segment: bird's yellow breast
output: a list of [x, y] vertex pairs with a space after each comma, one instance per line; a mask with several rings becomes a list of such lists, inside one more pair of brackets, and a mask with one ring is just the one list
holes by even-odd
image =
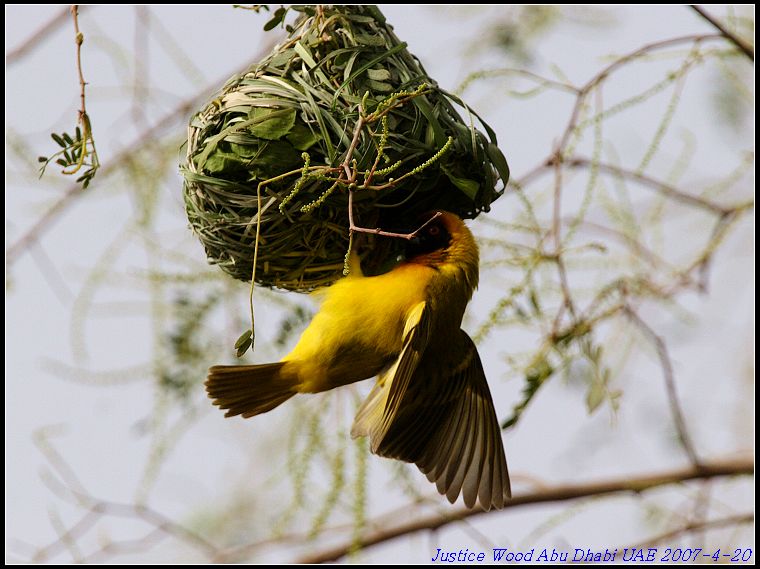
[[342, 279], [327, 289], [314, 294], [323, 298], [321, 308], [301, 337], [294, 349], [283, 359], [287, 361], [297, 361], [300, 375], [310, 377], [309, 381], [322, 381], [330, 363], [349, 351], [359, 357], [362, 350], [372, 350], [374, 355], [395, 356], [401, 349], [404, 324], [408, 313], [414, 305], [424, 300], [427, 286], [436, 270], [425, 266], [409, 264], [399, 266], [389, 273], [372, 277], [353, 275]]

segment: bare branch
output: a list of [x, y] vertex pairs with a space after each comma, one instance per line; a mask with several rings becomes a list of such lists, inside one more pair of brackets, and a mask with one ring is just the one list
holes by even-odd
[[[88, 513], [69, 529], [63, 532], [58, 539], [37, 551], [33, 557], [33, 562], [41, 562], [65, 548], [67, 542], [74, 541], [85, 534], [96, 525], [97, 521], [105, 516], [121, 517], [141, 520], [154, 528], [145, 536], [136, 541], [143, 544], [155, 541], [157, 535], [161, 534], [173, 537], [193, 547], [208, 558], [212, 559], [220, 553], [220, 549], [200, 535], [149, 507], [133, 504], [118, 503], [97, 499], [89, 495], [69, 489], [73, 493], [77, 495], [83, 503], [87, 503]], [[104, 554], [116, 554], [122, 549], [129, 549], [131, 542], [113, 542], [92, 555], [96, 558], [100, 558]]]
[[[723, 215], [732, 210], [730, 206], [722, 206], [706, 199], [683, 192], [670, 185], [640, 173], [607, 163], [598, 163], [594, 165], [603, 173], [634, 181], [645, 187], [649, 188], [672, 200], [706, 210], [717, 215]], [[584, 168], [592, 166], [592, 160], [582, 157], [575, 157], [565, 162], [567, 166], [575, 168]]]
[[87, 512], [81, 519], [67, 530], [60, 534], [58, 539], [50, 544], [36, 551], [31, 560], [32, 563], [41, 563], [55, 555], [61, 551], [66, 549], [66, 543], [75, 542], [95, 525], [100, 518], [100, 516], [94, 512]]
[[697, 5], [688, 6], [718, 30], [720, 31], [723, 36], [732, 43], [752, 61], [754, 62], [754, 50], [741, 39], [729, 30], [719, 21], [708, 13], [702, 8]]
[[624, 311], [629, 318], [645, 335], [655, 346], [661, 363], [670, 407], [680, 441], [695, 468], [699, 468], [701, 464], [687, 429], [683, 413], [678, 399], [672, 365], [665, 341], [631, 308], [627, 307]]
[[577, 124], [586, 95], [599, 84], [607, 79], [614, 71], [633, 60], [643, 56], [650, 52], [686, 43], [694, 44], [724, 38], [719, 34], [707, 34], [703, 35], [689, 35], [660, 41], [645, 45], [615, 60], [592, 77], [579, 91], [570, 119], [563, 134], [558, 148], [564, 152], [569, 142], [570, 138]]
[[[600, 173], [618, 177], [636, 182], [643, 187], [653, 190], [663, 196], [678, 202], [698, 208], [719, 216], [723, 216], [733, 212], [738, 209], [747, 209], [747, 204], [738, 204], [734, 206], [723, 206], [707, 199], [684, 192], [666, 183], [651, 177], [620, 166], [603, 162], [594, 163], [591, 159], [580, 156], [576, 156], [564, 160], [563, 165], [572, 168], [581, 169], [585, 168], [596, 167]], [[552, 171], [556, 166], [557, 155], [555, 153], [541, 164], [533, 168], [512, 184], [524, 187], [539, 177]]]
[[[515, 496], [506, 504], [502, 512], [518, 507], [537, 504], [554, 503], [583, 498], [623, 493], [639, 493], [652, 488], [694, 480], [741, 475], [750, 475], [754, 473], [753, 459], [745, 459], [701, 464], [698, 468], [693, 466], [688, 468], [669, 471], [637, 478], [627, 477], [606, 481], [574, 485], [566, 485], [543, 489], [529, 494]], [[485, 514], [481, 509], [457, 508], [447, 515], [434, 515], [403, 523], [396, 526], [366, 533], [361, 536], [358, 543], [361, 548], [368, 548], [404, 536], [423, 531], [435, 530], [463, 519]], [[302, 558], [297, 562], [304, 563], [323, 563], [337, 560], [345, 556], [355, 548], [355, 541], [351, 541]], [[489, 515], [498, 515], [495, 511]]]

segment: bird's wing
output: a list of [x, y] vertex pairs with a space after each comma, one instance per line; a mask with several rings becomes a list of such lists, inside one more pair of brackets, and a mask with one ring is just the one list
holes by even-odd
[[[480, 359], [474, 344], [464, 331], [460, 331], [460, 335], [451, 347], [458, 362], [455, 366], [437, 365], [429, 360], [434, 354], [428, 354], [411, 379], [406, 381], [406, 387], [395, 407], [396, 411], [390, 419], [390, 424], [376, 431], [370, 428], [368, 433], [372, 438], [372, 449], [376, 454], [415, 463], [452, 503], [463, 493], [465, 504], [472, 508], [477, 499], [484, 509], [501, 508], [511, 493], [508, 473], [499, 425]], [[382, 400], [383, 392], [387, 393], [389, 401], [393, 386], [387, 388], [378, 384], [365, 405], [375, 398], [377, 406]], [[391, 386], [397, 377], [391, 376]]]
[[435, 482], [439, 492], [446, 495], [452, 504], [461, 492], [468, 507], [473, 507], [477, 498], [484, 509], [500, 509], [511, 495], [511, 489], [500, 429], [493, 402], [479, 355], [473, 341], [461, 330], [461, 342], [464, 348], [464, 355], [459, 366], [453, 370], [440, 370], [451, 375], [440, 379], [442, 385], [450, 384], [441, 397], [432, 402], [432, 406], [445, 408], [439, 426], [422, 453], [414, 461], [431, 482]]
[[377, 446], [384, 437], [398, 411], [407, 389], [427, 345], [430, 326], [430, 318], [428, 305], [425, 301], [417, 303], [410, 311], [405, 322], [403, 347], [399, 355], [390, 368], [381, 374], [375, 386], [358, 411], [351, 430], [351, 437], [370, 436], [372, 453], [377, 453]]

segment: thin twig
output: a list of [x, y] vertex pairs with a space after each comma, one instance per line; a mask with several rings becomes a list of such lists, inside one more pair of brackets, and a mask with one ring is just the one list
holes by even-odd
[[631, 308], [627, 307], [624, 311], [629, 318], [645, 335], [655, 346], [660, 360], [665, 382], [669, 403], [679, 439], [692, 464], [696, 468], [700, 468], [701, 463], [689, 434], [677, 394], [674, 373], [665, 341]]
[[[597, 169], [602, 173], [627, 179], [637, 182], [643, 187], [649, 188], [670, 199], [702, 209], [717, 215], [724, 215], [734, 208], [727, 206], [723, 206], [706, 199], [683, 192], [670, 185], [638, 172], [607, 163], [596, 163]], [[593, 160], [582, 157], [575, 157], [566, 161], [567, 166], [574, 168], [583, 168], [592, 166]]]
[[476, 80], [485, 79], [506, 75], [521, 75], [537, 83], [541, 86], [569, 92], [576, 95], [580, 94], [580, 89], [571, 84], [544, 77], [529, 70], [513, 68], [503, 68], [490, 71], [478, 71], [470, 73], [457, 88], [455, 92], [460, 95]]
[[52, 507], [49, 511], [49, 516], [51, 524], [58, 535], [60, 543], [68, 550], [74, 563], [82, 563], [83, 559], [83, 556], [78, 543], [65, 528], [57, 512]]
[[[694, 480], [741, 475], [750, 475], [754, 473], [753, 459], [745, 459], [701, 464], [700, 468], [693, 467], [669, 471], [637, 478], [620, 478], [606, 481], [574, 485], [565, 485], [542, 489], [532, 493], [514, 496], [505, 506], [503, 512], [519, 507], [538, 504], [556, 503], [583, 498], [622, 493], [639, 493], [652, 488]], [[458, 508], [447, 514], [437, 514], [402, 523], [392, 527], [365, 533], [358, 539], [358, 545], [364, 549], [405, 536], [422, 531], [433, 531], [463, 519], [486, 514], [482, 509]], [[335, 561], [344, 557], [355, 547], [356, 541], [352, 540], [336, 546], [298, 559], [298, 563], [321, 563]], [[488, 515], [498, 515], [498, 512], [492, 512]]]
[[113, 541], [108, 541], [97, 550], [86, 557], [82, 559], [82, 563], [91, 564], [103, 563], [107, 560], [119, 554], [136, 553], [141, 553], [157, 545], [168, 536], [161, 528], [153, 528], [144, 536], [136, 539]]
[[77, 522], [61, 534], [57, 540], [44, 547], [37, 550], [31, 559], [31, 563], [42, 563], [60, 552], [60, 551], [65, 550], [67, 542], [76, 542], [79, 538], [85, 534], [101, 519], [101, 515], [95, 512], [89, 511]]
[[80, 120], [83, 124], [87, 114], [86, 111], [86, 95], [85, 97], [86, 82], [84, 78], [81, 60], [81, 49], [84, 39], [84, 37], [79, 28], [78, 17], [78, 5], [71, 5], [70, 9], [72, 16], [75, 29], [76, 56], [77, 68], [80, 86], [80, 98], [81, 102], [80, 115]]
[[655, 546], [662, 543], [669, 543], [683, 534], [703, 530], [720, 528], [746, 524], [750, 524], [754, 522], [754, 514], [748, 512], [747, 514], [735, 515], [717, 519], [700, 521], [701, 522], [690, 523], [682, 527], [671, 530], [642, 541], [630, 547], [635, 548], [643, 548], [649, 546]]
[[257, 202], [256, 229], [254, 251], [252, 266], [251, 282], [249, 292], [249, 303], [251, 330], [251, 349], [253, 349], [255, 338], [255, 320], [254, 301], [255, 281], [257, 268], [260, 237], [262, 209], [261, 184], [257, 184]]
[[[747, 204], [740, 204], [732, 206], [721, 205], [707, 199], [684, 192], [666, 183], [641, 173], [616, 165], [603, 162], [595, 162], [590, 159], [579, 155], [562, 160], [565, 166], [578, 169], [595, 166], [600, 173], [618, 177], [636, 182], [643, 187], [650, 189], [672, 200], [699, 208], [719, 216], [723, 216], [733, 212], [738, 208], [745, 209]], [[539, 177], [554, 170], [557, 158], [555, 153], [552, 156], [530, 170], [526, 174], [510, 183], [524, 187], [533, 182]]]
[[361, 131], [365, 123], [365, 119], [360, 109], [360, 115], [355, 127], [352, 140], [345, 157], [342, 165], [348, 184], [352, 184], [355, 180], [358, 172], [351, 170], [350, 165], [355, 150], [361, 135]]
[[[102, 517], [107, 516], [136, 519], [145, 522], [154, 528], [149, 535], [158, 532], [179, 540], [192, 546], [203, 554], [210, 560], [219, 554], [221, 549], [199, 534], [180, 524], [151, 508], [146, 506], [99, 500], [88, 494], [84, 494], [69, 488], [69, 491], [79, 496], [83, 503], [88, 503], [88, 513], [69, 529], [63, 532], [59, 538], [38, 550], [32, 558], [35, 562], [44, 561], [65, 548], [65, 541], [75, 540], [84, 536]], [[109, 552], [107, 546], [104, 551]], [[102, 553], [102, 549], [98, 553]]]
[[[6, 58], [6, 68], [18, 62], [29, 54], [61, 26], [67, 22], [70, 15], [70, 7], [64, 8], [54, 16], [14, 49], [7, 53]], [[80, 10], [84, 10], [87, 7], [81, 7]]]
[[754, 62], [754, 50], [741, 39], [729, 30], [719, 21], [708, 13], [702, 8], [697, 5], [690, 5], [688, 6], [719, 31], [720, 31], [722, 35], [732, 43], [752, 61]]
[[[50, 435], [60, 434], [64, 427], [61, 425], [49, 425], [38, 429], [33, 433], [32, 438], [35, 445], [58, 475], [66, 488], [74, 495], [84, 494], [84, 486], [74, 471], [68, 463], [49, 440]], [[77, 497], [77, 502], [81, 505], [85, 505], [80, 501]]]
[[572, 111], [570, 119], [560, 140], [559, 149], [564, 152], [577, 123], [587, 94], [600, 83], [608, 78], [610, 74], [629, 62], [650, 52], [686, 43], [699, 43], [712, 40], [723, 39], [721, 34], [695, 34], [659, 41], [645, 45], [617, 59], [597, 73], [581, 88]]
[[[154, 139], [167, 130], [174, 127], [177, 122], [185, 119], [201, 103], [208, 97], [208, 93], [214, 90], [228, 79], [231, 73], [226, 71], [222, 77], [212, 83], [195, 96], [181, 103], [152, 126], [139, 134], [131, 145], [113, 157], [108, 164], [101, 168], [100, 175], [104, 177], [119, 170], [127, 162], [143, 151], [147, 140]], [[32, 244], [40, 239], [43, 234], [51, 229], [61, 214], [69, 208], [83, 194], [80, 184], [74, 183], [45, 211], [29, 229], [6, 249], [6, 264], [9, 268], [28, 248]]]
[[[367, 123], [360, 106], [360, 115], [355, 127], [352, 140], [345, 157], [341, 165], [343, 169], [339, 180], [345, 176], [348, 186], [348, 201], [349, 233], [350, 237], [354, 232], [372, 234], [386, 237], [399, 238], [407, 240], [413, 239], [421, 230], [435, 219], [441, 215], [439, 212], [434, 215], [419, 227], [410, 233], [398, 233], [385, 231], [378, 228], [368, 228], [357, 226], [354, 220], [353, 209], [353, 196], [355, 189], [355, 183], [358, 173], [356, 170], [352, 170], [350, 166], [353, 154], [358, 144], [362, 128]], [[376, 118], [382, 117], [381, 112]]]

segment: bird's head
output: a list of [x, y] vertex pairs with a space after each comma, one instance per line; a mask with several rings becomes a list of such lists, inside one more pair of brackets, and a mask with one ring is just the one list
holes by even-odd
[[455, 214], [443, 211], [432, 211], [420, 216], [414, 236], [407, 243], [405, 253], [406, 262], [429, 266], [439, 270], [449, 269], [461, 271], [472, 288], [476, 286], [478, 278], [478, 247], [470, 231], [459, 217]]

